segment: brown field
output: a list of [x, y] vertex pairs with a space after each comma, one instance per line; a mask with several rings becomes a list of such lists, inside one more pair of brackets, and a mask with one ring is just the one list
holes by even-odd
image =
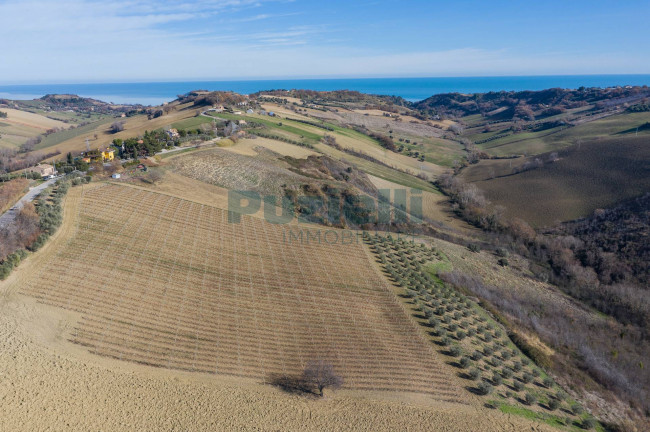
[[[543, 167], [511, 176], [511, 168], [522, 164], [525, 159], [483, 161], [464, 170], [461, 176], [466, 180], [475, 183], [492, 202], [505, 206], [509, 214], [519, 216], [537, 227], [587, 216], [596, 209], [610, 207], [623, 200], [640, 195], [650, 190], [650, 172], [646, 162], [650, 157], [650, 149], [647, 143], [648, 138], [630, 136], [596, 140], [573, 146], [559, 152], [560, 160], [554, 163], [545, 163]], [[549, 154], [539, 156], [546, 162]]]
[[[88, 212], [86, 199], [93, 195], [94, 206], [112, 207], [100, 216], [106, 219], [115, 208], [105, 201], [107, 188], [126, 189], [115, 186], [103, 187], [94, 184], [71, 189], [66, 198], [63, 225], [44, 247], [25, 261], [6, 281], [0, 282], [0, 367], [2, 371], [0, 415], [7, 430], [181, 430], [194, 431], [217, 430], [287, 430], [304, 431], [356, 429], [360, 431], [435, 430], [469, 432], [479, 428], [487, 432], [549, 431], [556, 430], [546, 424], [484, 408], [479, 398], [461, 390], [468, 404], [443, 401], [429, 394], [341, 389], [322, 399], [292, 395], [262, 383], [259, 379], [210, 373], [186, 372], [165, 368], [154, 368], [90, 353], [86, 346], [70, 343], [78, 334], [90, 312], [98, 310], [110, 292], [91, 280], [86, 284], [87, 294], [95, 294], [94, 301], [87, 296], [70, 297], [65, 307], [47, 305], [43, 301], [17, 293], [31, 289], [47, 270], [55, 266], [53, 258], [68, 253], [90, 223], [99, 224], [101, 220], [80, 223]], [[113, 261], [121, 261], [123, 249], [116, 254], [106, 254], [106, 266], [100, 267], [80, 254], [75, 255], [77, 269], [85, 264], [85, 273], [106, 277]], [[114, 299], [124, 304], [136, 285], [131, 284]], [[54, 298], [58, 292], [71, 293], [69, 286], [53, 285], [46, 291], [54, 291], [49, 298]], [[189, 302], [175, 302], [178, 312], [187, 314]], [[306, 314], [315, 324], [320, 313], [310, 309]], [[97, 242], [92, 248], [94, 258], [105, 249]], [[373, 353], [386, 352], [386, 347], [381, 343], [372, 349]], [[165, 328], [170, 316], [163, 314], [160, 329]], [[143, 319], [147, 315], [129, 314], [132, 320]], [[151, 302], [138, 305], [143, 311], [150, 309]], [[123, 261], [126, 266], [142, 265], [133, 261]], [[135, 211], [138, 207], [122, 208], [124, 212]], [[134, 221], [125, 218], [123, 222], [132, 227]], [[363, 315], [355, 310], [358, 323]], [[75, 312], [73, 308], [82, 307], [85, 312]], [[370, 330], [371, 341], [375, 341], [374, 330]], [[404, 370], [400, 361], [395, 369]], [[115, 316], [122, 316], [124, 312], [115, 311]], [[350, 332], [349, 326], [341, 334]], [[369, 352], [355, 349], [355, 353]]]
[[228, 224], [226, 211], [152, 192], [110, 185], [85, 192], [80, 204], [76, 234], [22, 286], [21, 292], [48, 304], [81, 313], [81, 319], [71, 333], [71, 340], [96, 354], [147, 365], [197, 372], [244, 376], [264, 380], [272, 373], [297, 374], [309, 359], [323, 357], [330, 359], [346, 380], [347, 389], [394, 390], [428, 393], [441, 400], [459, 400], [459, 389], [447, 375], [436, 353], [428, 346], [391, 293], [383, 277], [372, 267], [362, 244], [338, 244], [289, 242], [286, 227], [268, 224], [256, 218], [243, 217], [241, 224]]

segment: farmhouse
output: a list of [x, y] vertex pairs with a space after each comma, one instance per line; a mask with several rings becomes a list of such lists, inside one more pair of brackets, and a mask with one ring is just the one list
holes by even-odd
[[117, 173], [113, 173], [111, 177], [114, 179], [119, 179], [121, 178], [121, 174]]
[[166, 130], [167, 135], [172, 139], [180, 137], [177, 129], [173, 128]]
[[47, 164], [40, 164], [32, 168], [30, 168], [30, 172], [37, 172], [42, 177], [46, 177], [57, 174], [55, 169], [54, 166]]
[[83, 153], [82, 160], [87, 163], [105, 162], [109, 162], [114, 160], [114, 154], [115, 150], [110, 148], [102, 149], [91, 150], [87, 152]]
[[245, 112], [248, 114], [253, 114], [254, 112], [254, 110], [250, 108]]

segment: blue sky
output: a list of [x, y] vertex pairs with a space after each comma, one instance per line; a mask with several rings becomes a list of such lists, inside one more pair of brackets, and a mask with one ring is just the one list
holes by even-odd
[[187, 1], [113, 0], [109, 1], [83, 0], [0, 0], [0, 83], [142, 81], [278, 78], [527, 75], [572, 74], [650, 73], [650, 38], [646, 31], [650, 5], [648, 1], [530, 1], [340, 0], [203, 0]]

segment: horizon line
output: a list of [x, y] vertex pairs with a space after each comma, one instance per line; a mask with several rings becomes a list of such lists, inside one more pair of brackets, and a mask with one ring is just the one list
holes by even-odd
[[418, 79], [448, 79], [471, 78], [520, 78], [559, 77], [602, 77], [625, 76], [635, 77], [646, 76], [650, 77], [650, 73], [594, 73], [590, 74], [532, 74], [496, 75], [474, 75], [420, 76], [333, 76], [317, 77], [313, 76], [299, 77], [254, 77], [242, 79], [240, 78], [199, 78], [181, 79], [181, 78], [147, 81], [149, 80], [99, 81], [56, 82], [35, 81], [29, 82], [0, 83], [0, 87], [19, 86], [52, 85], [81, 85], [104, 84], [141, 84], [145, 83], [152, 84], [179, 83], [227, 82], [273, 81], [288, 81], [359, 80]]

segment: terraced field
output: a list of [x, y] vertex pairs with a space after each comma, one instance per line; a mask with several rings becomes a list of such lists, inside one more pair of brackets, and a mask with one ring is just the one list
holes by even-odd
[[[346, 388], [422, 392], [442, 400], [458, 401], [464, 397], [436, 353], [410, 318], [377, 269], [361, 241], [344, 244], [325, 240], [324, 233], [310, 227], [311, 241], [299, 241], [289, 235], [289, 226], [272, 225], [255, 218], [243, 216], [240, 224], [228, 223], [226, 210], [148, 191], [114, 185], [85, 190], [76, 219], [76, 231], [48, 262], [35, 270], [20, 291], [48, 304], [82, 313], [71, 334], [71, 341], [99, 355], [165, 368], [266, 379], [271, 374], [298, 374], [308, 360], [326, 357], [344, 377]], [[312, 240], [320, 233], [321, 242]]]

